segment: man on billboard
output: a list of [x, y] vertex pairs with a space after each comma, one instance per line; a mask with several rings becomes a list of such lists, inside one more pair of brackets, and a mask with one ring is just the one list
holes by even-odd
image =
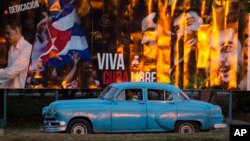
[[[149, 81], [153, 82], [156, 81], [156, 75], [157, 55], [157, 35], [158, 37], [157, 28], [157, 24], [156, 22], [157, 16], [156, 12], [153, 12], [144, 17], [141, 23], [142, 35], [141, 43], [143, 47], [143, 57], [142, 55], [141, 59], [139, 55], [135, 55], [132, 61], [133, 65], [137, 65], [141, 70], [140, 66], [141, 67], [140, 63], [143, 63], [142, 68], [143, 71], [139, 75], [139, 81]], [[134, 79], [137, 81], [138, 81], [138, 79]]]
[[243, 47], [242, 51], [243, 55], [243, 66], [242, 64], [243, 70], [242, 78], [238, 86], [240, 90], [250, 90], [250, 59], [250, 26], [250, 13], [246, 13], [244, 17], [244, 24], [245, 24], [243, 32]]
[[[240, 56], [238, 55], [241, 55], [241, 45], [238, 39], [238, 33], [237, 28], [233, 26], [237, 19], [236, 17], [234, 20], [227, 18], [228, 17], [233, 17], [231, 16], [232, 12], [227, 13], [226, 6], [224, 5], [219, 5], [215, 3], [214, 2], [212, 7], [213, 9], [212, 16], [213, 14], [212, 24], [210, 32], [210, 36], [209, 40], [210, 46], [210, 85], [213, 86], [218, 86], [224, 89], [233, 89], [237, 88], [237, 73], [239, 73], [241, 68], [240, 67], [242, 60]], [[225, 16], [222, 15], [226, 15], [228, 16], [226, 18]], [[221, 16], [225, 18], [223, 18], [219, 17]], [[225, 24], [226, 22], [227, 20], [227, 24]]]
[[[149, 66], [153, 66], [154, 63], [151, 63], [156, 61], [151, 61], [156, 59], [157, 51], [157, 25], [154, 20], [156, 17], [157, 16], [155, 12], [153, 12], [145, 17], [142, 21], [142, 38], [141, 43], [143, 46], [143, 50], [144, 66], [150, 65]], [[152, 69], [149, 67], [147, 71], [149, 71]], [[145, 66], [144, 69], [145, 71]]]
[[212, 51], [214, 49], [219, 51], [219, 55], [217, 59], [215, 61], [214, 59], [213, 65], [216, 65], [217, 67], [217, 71], [218, 75], [220, 78], [220, 85], [224, 88], [228, 88], [235, 87], [237, 74], [238, 60], [238, 51], [240, 51], [239, 43], [236, 37], [235, 36], [235, 31], [231, 28], [229, 28], [219, 32], [217, 40], [211, 40], [211, 47]]
[[197, 32], [200, 27], [201, 24], [203, 24], [203, 20], [202, 19], [197, 13], [197, 12], [191, 10], [186, 12], [185, 12], [179, 15], [179, 16], [174, 19], [174, 25], [173, 25], [176, 31], [177, 36], [177, 40], [179, 40], [185, 37], [184, 41], [184, 45], [188, 46], [192, 46], [196, 44], [198, 39], [197, 38]]
[[3, 68], [0, 69], [0, 88], [24, 88], [25, 86], [26, 78], [29, 64], [32, 47], [32, 45], [27, 41], [26, 41], [22, 35], [22, 28], [20, 23], [16, 21], [12, 20], [13, 21], [9, 21], [5, 27], [5, 35], [6, 39], [11, 45], [8, 54], [8, 60], [7, 67]]
[[[198, 40], [198, 36], [197, 34], [199, 29], [203, 23], [203, 21], [196, 11], [191, 10], [187, 10], [179, 15], [174, 19], [173, 26], [176, 33], [177, 38], [175, 50], [175, 57], [174, 67], [178, 68], [183, 66], [180, 65], [184, 62], [183, 67], [184, 88], [186, 88], [190, 86], [195, 87], [196, 83], [196, 71], [197, 65], [196, 67], [197, 62], [197, 58], [196, 58], [198, 50], [197, 47]], [[179, 77], [177, 74], [179, 74], [177, 71], [176, 75], [176, 78], [179, 79]], [[182, 51], [183, 49], [183, 53], [182, 55]], [[178, 71], [180, 70], [175, 70]], [[183, 84], [178, 84], [181, 85]]]

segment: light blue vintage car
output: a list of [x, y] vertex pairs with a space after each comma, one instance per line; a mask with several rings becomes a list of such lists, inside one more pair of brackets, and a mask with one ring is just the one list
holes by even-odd
[[44, 107], [42, 113], [44, 117], [44, 124], [41, 130], [45, 132], [66, 132], [76, 134], [80, 134], [120, 132], [169, 132], [174, 131], [180, 133], [193, 133], [202, 130], [209, 130], [217, 128], [225, 128], [226, 124], [223, 121], [223, 116], [220, 106], [200, 101], [192, 100], [181, 90], [172, 85], [168, 84], [139, 82], [127, 82], [125, 83], [114, 83], [107, 86], [98, 98], [94, 99], [68, 100], [61, 100], [53, 102], [48, 106]]

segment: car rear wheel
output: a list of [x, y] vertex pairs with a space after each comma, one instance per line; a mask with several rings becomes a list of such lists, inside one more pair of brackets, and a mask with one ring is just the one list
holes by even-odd
[[70, 122], [68, 127], [67, 132], [73, 134], [91, 134], [92, 132], [92, 127], [89, 122], [83, 119], [76, 119]]
[[180, 133], [193, 133], [198, 132], [199, 129], [197, 123], [195, 122], [178, 122], [176, 125], [175, 132]]

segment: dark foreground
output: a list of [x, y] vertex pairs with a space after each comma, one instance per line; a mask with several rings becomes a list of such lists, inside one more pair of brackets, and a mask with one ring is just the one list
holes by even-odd
[[167, 141], [165, 140], [172, 141], [229, 141], [229, 133], [228, 129], [219, 130], [215, 130], [207, 132], [201, 132], [194, 134], [188, 134], [166, 133], [153, 133], [123, 134], [102, 134], [80, 135], [73, 135], [62, 133], [42, 133], [37, 130], [18, 129], [5, 129], [4, 132], [4, 136], [0, 136], [0, 140], [3, 141], [83, 141], [81, 140], [88, 141]]

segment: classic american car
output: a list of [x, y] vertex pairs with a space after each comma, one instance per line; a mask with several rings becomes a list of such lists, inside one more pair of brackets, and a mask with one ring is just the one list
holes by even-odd
[[43, 127], [40, 129], [44, 132], [66, 132], [74, 134], [106, 133], [131, 132], [167, 132], [174, 131], [180, 133], [192, 133], [204, 130], [211, 130], [217, 128], [226, 128], [226, 124], [223, 121], [222, 111], [220, 106], [200, 101], [192, 100], [180, 89], [170, 84], [165, 84], [153, 82], [126, 82], [124, 83], [114, 83], [107, 86], [98, 98], [90, 99], [66, 100], [61, 100], [53, 102], [50, 105], [43, 108], [42, 112], [44, 119]]

